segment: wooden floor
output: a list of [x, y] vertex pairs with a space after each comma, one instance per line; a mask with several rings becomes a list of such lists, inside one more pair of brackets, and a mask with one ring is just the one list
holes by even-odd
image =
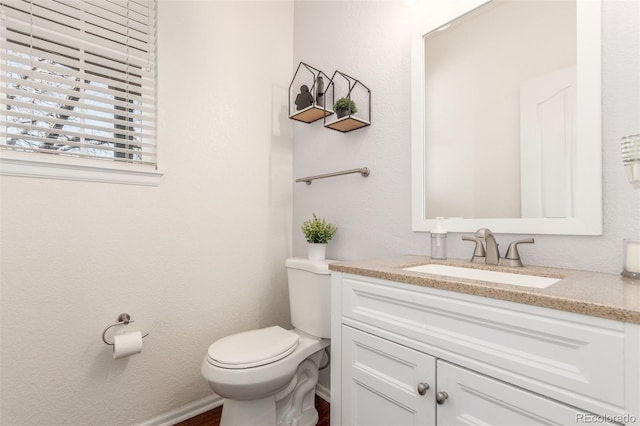
[[[222, 409], [222, 407], [219, 407], [187, 420], [178, 423], [174, 426], [219, 426]], [[316, 401], [316, 406], [319, 416], [319, 420], [316, 426], [330, 426], [330, 404], [316, 395], [315, 399]], [[259, 425], [246, 425], [249, 426], [261, 426]]]

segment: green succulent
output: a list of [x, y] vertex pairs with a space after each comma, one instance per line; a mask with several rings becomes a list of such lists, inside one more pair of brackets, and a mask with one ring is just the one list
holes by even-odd
[[323, 219], [319, 219], [314, 212], [313, 214], [313, 218], [304, 222], [301, 229], [305, 236], [307, 242], [312, 243], [327, 243], [339, 229], [333, 225], [327, 222]]
[[347, 97], [342, 97], [335, 102], [333, 106], [334, 111], [345, 110], [350, 110], [352, 114], [353, 113], [357, 113], [357, 109], [356, 105], [354, 101]]

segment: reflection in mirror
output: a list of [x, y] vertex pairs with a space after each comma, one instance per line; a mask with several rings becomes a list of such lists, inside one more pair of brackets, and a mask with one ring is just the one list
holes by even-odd
[[544, 2], [533, 0], [467, 0], [461, 9], [426, 19], [414, 36], [413, 65], [413, 223], [414, 230], [429, 231], [435, 217], [447, 217], [448, 230], [468, 232], [487, 225], [495, 232], [565, 234], [601, 234], [600, 117], [600, 5], [598, 1], [566, 0]]
[[[500, 1], [496, 0], [458, 19], [445, 30], [437, 30], [425, 35], [425, 155], [426, 213], [428, 218], [442, 217], [493, 218], [531, 216], [558, 212], [561, 218], [570, 215], [571, 158], [564, 155], [572, 152], [571, 121], [575, 105], [575, 76], [576, 52], [576, 16], [575, 1]], [[537, 106], [546, 108], [545, 128], [537, 128]], [[553, 139], [545, 147], [529, 147], [540, 142], [537, 136]], [[532, 175], [521, 194], [521, 172]], [[520, 130], [531, 127], [532, 138], [522, 140]], [[540, 153], [545, 153], [550, 167], [542, 168]], [[565, 79], [554, 77], [558, 73], [567, 74]], [[547, 200], [560, 206], [549, 206]], [[522, 204], [528, 206], [523, 213]], [[532, 111], [527, 117], [522, 113]]]

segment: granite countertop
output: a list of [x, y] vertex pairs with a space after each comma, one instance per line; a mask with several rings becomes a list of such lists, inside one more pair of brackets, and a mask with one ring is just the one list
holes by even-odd
[[[329, 265], [330, 270], [428, 287], [555, 309], [631, 323], [640, 324], [640, 281], [613, 274], [535, 266], [508, 267], [479, 264], [472, 264], [468, 261], [455, 259], [441, 260], [432, 260], [428, 256], [414, 255], [404, 255], [395, 257], [334, 263]], [[421, 265], [429, 263], [484, 269], [513, 273], [562, 278], [559, 282], [542, 289], [443, 276], [403, 270], [402, 268]]]

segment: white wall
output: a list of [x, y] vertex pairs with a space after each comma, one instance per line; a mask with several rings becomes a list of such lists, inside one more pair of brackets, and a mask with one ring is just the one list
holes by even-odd
[[[299, 230], [300, 224], [314, 212], [338, 226], [339, 230], [328, 249], [328, 256], [345, 260], [409, 253], [429, 254], [429, 233], [411, 232], [410, 117], [410, 31], [413, 14], [412, 8], [402, 1], [360, 2], [356, 1], [298, 1], [295, 8], [294, 63], [304, 61], [330, 74], [336, 69], [358, 78], [372, 90], [372, 126], [344, 134], [322, 128], [322, 123], [294, 123], [294, 178], [362, 166], [370, 166], [371, 174], [367, 179], [354, 175], [316, 181], [310, 186], [299, 184], [294, 185], [293, 238], [294, 255], [304, 255], [306, 244]], [[640, 132], [640, 2], [605, 0], [603, 6], [603, 149], [604, 235], [600, 237], [556, 236], [538, 235], [535, 244], [521, 249], [525, 263], [618, 273], [622, 266], [622, 238], [640, 238], [640, 189], [633, 188], [626, 180], [620, 158], [620, 137]], [[449, 257], [471, 257], [472, 245], [461, 241], [460, 234], [449, 234]], [[497, 240], [504, 247], [519, 235], [497, 235]]]
[[[284, 261], [291, 251], [291, 126], [286, 114], [293, 45], [293, 3], [280, 1], [234, 2], [162, 1], [159, 6], [159, 116], [160, 162], [165, 174], [159, 188], [9, 177], [1, 178], [1, 425], [47, 424], [110, 425], [137, 423], [212, 394], [199, 372], [209, 344], [228, 333], [275, 324], [290, 326]], [[129, 312], [136, 322], [129, 327], [148, 330], [142, 354], [114, 362], [110, 348], [101, 341], [101, 332], [122, 312]]]

